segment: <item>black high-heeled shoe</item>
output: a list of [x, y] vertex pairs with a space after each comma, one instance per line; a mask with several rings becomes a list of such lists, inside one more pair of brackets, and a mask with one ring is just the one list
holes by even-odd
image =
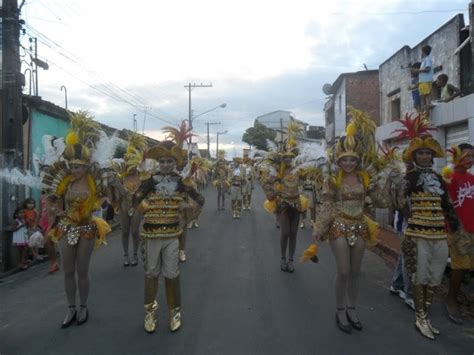
[[[351, 318], [348, 312], [346, 310], [346, 316], [349, 322], [352, 326], [353, 327], [358, 330], [362, 330], [363, 328], [362, 324], [361, 324], [360, 320], [354, 321]], [[347, 309], [355, 310], [355, 307], [347, 307]]]
[[[352, 328], [350, 324], [345, 325], [341, 323], [340, 319], [339, 318], [338, 314], [336, 311], [336, 323], [339, 329], [344, 332], [348, 334], [349, 334], [352, 332]], [[337, 311], [340, 311], [345, 310], [345, 308], [337, 308]]]
[[[87, 322], [88, 320], [88, 311], [87, 306], [83, 305], [80, 305], [81, 310], [81, 314], [77, 317], [77, 325], [81, 325]], [[85, 312], [85, 314], [83, 317], [83, 312]]]
[[[68, 306], [69, 309], [67, 314], [61, 325], [61, 328], [66, 328], [68, 327], [76, 320], [77, 316], [77, 311], [76, 306]], [[73, 308], [74, 309], [72, 316], [70, 314]]]

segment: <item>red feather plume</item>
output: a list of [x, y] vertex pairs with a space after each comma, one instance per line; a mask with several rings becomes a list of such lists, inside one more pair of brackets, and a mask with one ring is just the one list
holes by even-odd
[[166, 137], [167, 140], [171, 140], [175, 142], [179, 147], [182, 147], [184, 142], [188, 140], [190, 137], [197, 136], [193, 133], [192, 132], [192, 128], [189, 127], [187, 120], [183, 120], [178, 126], [177, 128], [175, 127], [167, 126], [162, 128], [163, 132], [168, 134]]
[[419, 137], [419, 138], [431, 136], [430, 131], [436, 131], [437, 129], [429, 124], [429, 123], [422, 114], [409, 114], [407, 113], [404, 119], [400, 119], [400, 123], [405, 127], [403, 128], [394, 130], [393, 133], [398, 133], [397, 139], [403, 139], [407, 138], [411, 140], [412, 139]]

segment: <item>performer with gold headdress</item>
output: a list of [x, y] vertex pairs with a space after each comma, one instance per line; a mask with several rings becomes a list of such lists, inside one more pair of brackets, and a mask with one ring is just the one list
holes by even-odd
[[[296, 156], [296, 136], [300, 129], [291, 122], [288, 128], [288, 137], [284, 148], [285, 150], [279, 154], [277, 159], [268, 159], [269, 164], [273, 160], [273, 167], [264, 167], [265, 181], [263, 186], [267, 199], [264, 204], [266, 210], [277, 215], [280, 226], [280, 248], [281, 254], [280, 269], [285, 272], [293, 273], [295, 269], [293, 264], [300, 213], [306, 210], [308, 201], [304, 196], [300, 195], [299, 186], [299, 177], [298, 172], [293, 167], [293, 160]], [[272, 173], [273, 170], [276, 174]]]
[[408, 225], [405, 232], [405, 238], [402, 243], [402, 249], [406, 259], [406, 268], [412, 279], [416, 318], [415, 325], [418, 331], [427, 338], [434, 339], [439, 332], [430, 322], [428, 315], [434, 294], [434, 288], [441, 283], [448, 257], [447, 235], [445, 229], [446, 221], [451, 233], [458, 233], [460, 229], [460, 224], [450, 200], [446, 186], [441, 176], [432, 170], [433, 158], [443, 157], [444, 153], [439, 143], [431, 136], [430, 131], [437, 129], [429, 127], [427, 122], [423, 116], [419, 114], [414, 118], [410, 115], [406, 115], [405, 119], [400, 121], [404, 125], [403, 129], [396, 130], [399, 134], [398, 139], [410, 138], [409, 147], [404, 151], [403, 158], [406, 163], [411, 163], [413, 168], [407, 172], [404, 178], [396, 200], [396, 208], [408, 208]]
[[[50, 236], [53, 241], [58, 242], [61, 255], [66, 295], [69, 308], [61, 327], [69, 327], [76, 318], [78, 324], [84, 324], [88, 319], [87, 303], [89, 291], [89, 280], [88, 273], [91, 255], [94, 247], [105, 243], [105, 236], [110, 230], [109, 225], [103, 220], [93, 216], [94, 211], [98, 210], [102, 203], [101, 198], [105, 196], [107, 178], [97, 163], [93, 163], [91, 157], [91, 151], [95, 146], [100, 137], [99, 126], [87, 112], [80, 112], [71, 114], [72, 131], [66, 138], [66, 147], [63, 155], [63, 159], [48, 167], [42, 182], [48, 186], [48, 207], [51, 214], [56, 216], [56, 221], [50, 230]], [[76, 289], [78, 289], [80, 306], [78, 311], [76, 305]]]
[[145, 272], [145, 281], [144, 304], [145, 312], [144, 327], [147, 332], [154, 332], [156, 328], [157, 296], [159, 277], [162, 273], [165, 279], [166, 296], [169, 313], [169, 327], [172, 332], [179, 329], [181, 325], [181, 306], [179, 268], [179, 243], [178, 239], [185, 227], [182, 218], [190, 197], [201, 206], [204, 204], [204, 198], [192, 187], [187, 184], [176, 170], [178, 166], [182, 166], [183, 152], [180, 146], [171, 141], [165, 141], [151, 148], [145, 153], [145, 157], [159, 162], [159, 171], [141, 184], [134, 196], [134, 204], [144, 213], [144, 221], [141, 232], [143, 261]]
[[253, 168], [252, 161], [249, 157], [245, 157], [243, 163], [243, 167], [245, 170], [245, 180], [242, 188], [243, 206], [243, 210], [250, 210], [251, 206], [251, 200], [252, 194], [254, 187], [254, 183], [255, 173]]
[[217, 190], [217, 210], [225, 210], [225, 195], [227, 190], [230, 186], [229, 178], [230, 172], [228, 167], [224, 158], [224, 151], [219, 151], [218, 155], [218, 159], [215, 165], [213, 172], [213, 185]]
[[[114, 203], [118, 204], [119, 213], [122, 236], [122, 244], [124, 256], [123, 266], [128, 267], [130, 264], [135, 267], [138, 263], [139, 227], [142, 216], [138, 210], [132, 207], [132, 197], [140, 185], [141, 181], [146, 174], [140, 171], [140, 166], [143, 162], [143, 155], [146, 143], [144, 136], [136, 133], [130, 133], [127, 151], [124, 157], [124, 163], [120, 162], [113, 163], [113, 167], [117, 174], [120, 184], [117, 184], [114, 190], [115, 199]], [[132, 234], [133, 252], [133, 256], [131, 262], [129, 258], [129, 238]]]
[[236, 156], [233, 160], [233, 167], [230, 175], [231, 183], [230, 191], [231, 195], [231, 199], [232, 217], [239, 219], [241, 216], [242, 207], [243, 203], [242, 198], [242, 190], [246, 180], [246, 171], [242, 165], [242, 159]]
[[322, 195], [322, 205], [313, 226], [313, 235], [317, 241], [328, 239], [336, 261], [337, 271], [335, 283], [336, 309], [336, 322], [339, 328], [349, 334], [353, 328], [361, 330], [362, 326], [356, 311], [360, 271], [363, 257], [366, 246], [371, 246], [377, 243], [378, 226], [366, 213], [367, 202], [370, 198], [372, 204], [379, 207], [386, 207], [390, 202], [390, 192], [391, 184], [387, 181], [383, 189], [377, 182], [375, 174], [369, 175], [368, 171], [376, 159], [375, 144], [375, 123], [361, 111], [352, 108], [349, 113], [353, 121], [348, 125], [345, 136], [339, 139], [335, 146], [333, 153], [329, 155], [329, 159], [336, 163], [338, 170], [324, 180]]

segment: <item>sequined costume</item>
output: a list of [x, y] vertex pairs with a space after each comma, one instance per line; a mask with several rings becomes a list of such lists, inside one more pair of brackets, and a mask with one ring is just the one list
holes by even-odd
[[216, 162], [214, 169], [212, 178], [213, 182], [212, 181], [213, 186], [217, 188], [217, 210], [225, 210], [225, 195], [230, 186], [230, 181], [229, 183], [230, 176], [230, 172], [223, 157]]
[[[398, 209], [404, 209], [408, 218], [408, 225], [402, 245], [402, 250], [406, 259], [406, 267], [412, 279], [413, 286], [416, 318], [415, 325], [422, 335], [433, 340], [439, 331], [431, 325], [428, 315], [434, 294], [434, 288], [441, 283], [448, 257], [447, 233], [444, 226], [448, 225], [450, 231], [456, 233], [459, 227], [459, 223], [452, 205], [444, 182], [440, 175], [432, 170], [432, 157], [443, 157], [444, 153], [440, 145], [431, 135], [428, 131], [436, 129], [430, 127], [424, 117], [420, 115], [415, 117], [408, 115], [401, 122], [405, 128], [398, 130], [400, 138], [410, 138], [409, 147], [404, 151], [403, 160], [413, 166], [406, 174], [398, 191], [396, 203]], [[428, 151], [430, 159], [427, 163], [423, 160], [424, 167], [417, 159], [417, 154], [427, 154]]]
[[[136, 133], [130, 133], [128, 140], [127, 150], [123, 160], [115, 161], [112, 166], [117, 176], [118, 182], [113, 189], [113, 203], [116, 207], [119, 217], [121, 228], [122, 247], [124, 257], [123, 264], [126, 268], [130, 265], [135, 266], [138, 264], [139, 227], [142, 216], [140, 212], [132, 206], [132, 198], [143, 180], [150, 174], [143, 168], [143, 153], [146, 147], [145, 137]], [[130, 234], [132, 238], [133, 254], [131, 259], [129, 257], [129, 244]]]
[[[43, 178], [43, 183], [47, 186], [48, 214], [56, 216], [56, 220], [49, 230], [49, 235], [51, 239], [59, 244], [64, 274], [65, 289], [69, 308], [62, 325], [63, 328], [69, 326], [77, 317], [77, 323], [81, 324], [87, 321], [88, 317], [87, 303], [89, 291], [89, 282], [88, 273], [90, 260], [93, 248], [105, 243], [105, 235], [111, 231], [110, 226], [102, 219], [94, 216], [94, 212], [101, 207], [102, 199], [107, 193], [107, 173], [96, 163], [92, 163], [91, 154], [99, 137], [98, 126], [86, 112], [71, 114], [72, 131], [66, 138], [66, 145], [62, 159], [48, 167]], [[76, 311], [76, 288], [79, 292], [80, 310]]]
[[245, 170], [245, 180], [242, 188], [243, 206], [243, 210], [250, 210], [251, 206], [251, 199], [254, 186], [255, 173], [253, 168], [251, 159], [245, 157], [244, 162], [246, 163], [242, 166]]
[[293, 170], [291, 163], [295, 155], [293, 152], [286, 152], [273, 162], [277, 164], [272, 168], [279, 173], [274, 177], [269, 174], [263, 182], [263, 186], [267, 199], [263, 205], [268, 212], [276, 214], [280, 227], [280, 246], [281, 256], [280, 267], [282, 271], [289, 272], [294, 272], [294, 267], [293, 263], [296, 244], [296, 240], [300, 213], [307, 209], [307, 200], [304, 196], [300, 195], [299, 182], [299, 176], [297, 172]]
[[232, 217], [238, 219], [241, 217], [241, 213], [243, 204], [243, 188], [246, 182], [246, 172], [245, 168], [241, 164], [241, 158], [234, 158], [234, 166], [230, 174], [231, 184], [230, 190], [231, 194]]
[[[178, 252], [179, 248], [178, 238], [183, 232], [185, 225], [182, 220], [185, 209], [190, 198], [197, 202], [201, 207], [204, 203], [204, 198], [193, 188], [183, 182], [183, 178], [175, 171], [170, 173], [157, 173], [143, 183], [134, 195], [134, 205], [143, 212], [143, 225], [141, 231], [143, 265], [145, 270], [145, 297], [144, 301], [145, 313], [144, 327], [147, 332], [154, 332], [156, 328], [156, 312], [159, 306], [156, 300], [159, 277], [162, 273], [165, 279], [166, 295], [169, 312], [169, 324], [171, 332], [179, 329], [181, 325], [181, 307]], [[168, 141], [151, 148], [146, 154], [149, 159], [174, 159], [179, 166], [183, 155], [181, 149]]]
[[361, 331], [363, 327], [356, 310], [359, 291], [360, 277], [363, 257], [366, 247], [377, 243], [378, 231], [378, 226], [368, 215], [369, 208], [374, 206], [381, 207], [387, 207], [391, 201], [390, 197], [391, 183], [388, 179], [380, 179], [376, 170], [369, 174], [367, 169], [373, 166], [377, 159], [374, 136], [375, 130], [375, 123], [370, 117], [361, 111], [352, 108], [349, 112], [351, 122], [346, 129], [346, 135], [340, 138], [333, 148], [329, 151], [328, 160], [333, 163], [330, 173], [324, 180], [322, 192], [322, 204], [313, 227], [313, 236], [320, 240], [328, 240], [335, 259], [337, 269], [335, 284], [336, 323], [340, 330], [350, 334], [353, 328]]

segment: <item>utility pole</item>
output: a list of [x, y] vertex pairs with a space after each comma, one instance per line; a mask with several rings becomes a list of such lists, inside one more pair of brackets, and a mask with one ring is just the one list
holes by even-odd
[[210, 152], [210, 137], [209, 126], [212, 125], [219, 125], [222, 123], [220, 122], [211, 122], [207, 121], [205, 124], [207, 125], [207, 149], [209, 158], [211, 157]]
[[[1, 131], [0, 136], [0, 168], [10, 168], [17, 167], [21, 169], [24, 167], [23, 144], [22, 83], [24, 79], [21, 73], [21, 65], [19, 53], [19, 39], [21, 24], [17, 0], [3, 0], [1, 9], [2, 23], [2, 65], [1, 94], [2, 114], [0, 120]], [[9, 230], [9, 224], [16, 206], [24, 196], [24, 187], [18, 187], [4, 182], [0, 178], [0, 197], [1, 201], [0, 224], [1, 228], [0, 243], [1, 250], [0, 255], [0, 269], [6, 270], [8, 266], [9, 243], [6, 237], [10, 235]]]
[[[191, 96], [192, 88], [197, 88], [212, 87], [212, 83], [208, 84], [198, 84], [192, 83], [194, 84], [188, 83], [190, 84], [183, 86], [188, 89], [189, 93], [189, 113], [188, 115], [189, 127], [192, 131], [193, 128], [192, 119], [192, 103]], [[192, 142], [192, 135], [189, 139], [189, 146]]]

